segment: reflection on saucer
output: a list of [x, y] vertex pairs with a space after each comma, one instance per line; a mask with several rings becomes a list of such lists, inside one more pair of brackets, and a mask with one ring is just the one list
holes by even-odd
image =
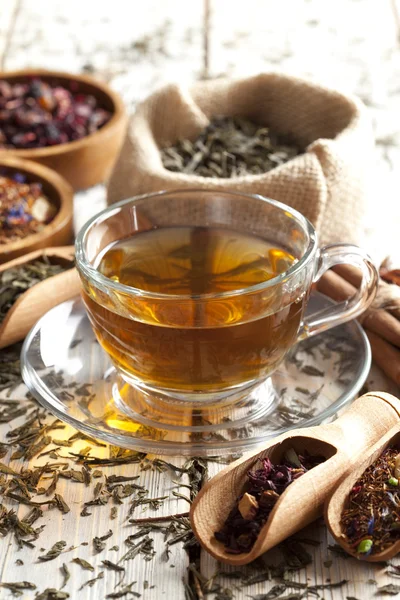
[[[30, 391], [46, 409], [77, 429], [115, 445], [145, 452], [179, 455], [215, 455], [248, 450], [289, 429], [317, 424], [335, 414], [339, 408], [356, 396], [367, 376], [371, 360], [368, 342], [360, 326], [355, 321], [300, 343], [290, 352], [281, 368], [268, 380], [233, 402], [202, 406], [178, 403], [168, 398], [150, 394], [126, 383], [111, 365], [109, 359], [96, 340], [81, 301], [77, 299], [57, 306], [42, 318], [26, 339], [22, 353], [23, 378]], [[314, 312], [327, 306], [331, 301], [318, 293], [311, 297], [309, 309]]]

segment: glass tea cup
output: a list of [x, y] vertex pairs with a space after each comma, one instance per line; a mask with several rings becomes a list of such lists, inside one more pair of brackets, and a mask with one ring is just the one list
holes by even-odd
[[[297, 341], [312, 336], [355, 318], [369, 306], [377, 291], [378, 274], [368, 255], [355, 245], [336, 244], [319, 248], [315, 229], [303, 215], [282, 203], [256, 195], [227, 192], [196, 190], [182, 190], [155, 193], [133, 198], [108, 207], [88, 222], [79, 233], [76, 244], [76, 260], [83, 287], [83, 301], [96, 336], [124, 381], [144, 393], [182, 403], [200, 404], [234, 400], [264, 381], [274, 372]], [[330, 267], [343, 263], [355, 265], [362, 273], [361, 286], [353, 298], [305, 318], [304, 314], [312, 284]]]

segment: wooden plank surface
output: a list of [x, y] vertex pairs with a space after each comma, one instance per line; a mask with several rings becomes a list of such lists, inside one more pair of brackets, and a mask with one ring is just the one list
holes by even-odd
[[[397, 244], [400, 210], [396, 195], [399, 188], [400, 144], [399, 29], [393, 10], [399, 0], [374, 1], [340, 0], [334, 3], [322, 3], [317, 0], [249, 0], [245, 3], [237, 1], [209, 0], [209, 36], [204, 37], [204, 3], [200, 0], [189, 3], [183, 0], [150, 0], [143, 2], [76, 0], [8, 0], [0, 4], [0, 59], [7, 70], [35, 66], [96, 74], [108, 81], [120, 92], [130, 109], [158, 86], [175, 80], [186, 85], [204, 75], [204, 64], [208, 64], [208, 76], [242, 76], [268, 69], [277, 69], [307, 77], [361, 96], [370, 108], [377, 134], [376, 171], [371, 186], [371, 210], [366, 223], [366, 240], [371, 251], [400, 254], [390, 241]], [[106, 551], [93, 555], [92, 538], [109, 530], [111, 505], [92, 508], [91, 517], [79, 517], [83, 502], [91, 497], [94, 488], [60, 479], [59, 489], [72, 510], [65, 516], [55, 510], [47, 511], [38, 524], [45, 523], [46, 527], [36, 548], [18, 551], [10, 536], [0, 540], [0, 582], [31, 580], [40, 592], [46, 587], [60, 588], [62, 579], [59, 569], [64, 561], [69, 565], [72, 577], [65, 588], [72, 598], [105, 598], [119, 580], [119, 573], [105, 570], [103, 579], [77, 593], [83, 582], [97, 575], [105, 558], [116, 563], [126, 550], [124, 539], [136, 530], [125, 521], [131, 500], [126, 499], [112, 525], [115, 532], [106, 543]], [[378, 586], [397, 582], [385, 575], [383, 567], [366, 567], [351, 559], [340, 559], [326, 548], [331, 542], [320, 522], [299, 535], [316, 539], [321, 545], [306, 547], [314, 557], [308, 569], [294, 573], [294, 580], [312, 584], [350, 580], [345, 588], [321, 593], [326, 600], [338, 600], [347, 596], [363, 599], [373, 597]], [[132, 590], [142, 594], [143, 599], [186, 598], [183, 580], [187, 579], [188, 558], [180, 543], [172, 547], [169, 562], [163, 560], [164, 543], [162, 533], [154, 536], [155, 557], [146, 563], [140, 555], [127, 563], [126, 582], [137, 581]], [[106, 472], [132, 476], [138, 474], [152, 497], [171, 493], [176, 477], [171, 472], [141, 471], [139, 465], [128, 465], [122, 468], [109, 468]], [[104, 205], [104, 186], [98, 186], [75, 197], [75, 229]], [[42, 546], [47, 550], [61, 538], [76, 546], [88, 540], [90, 546], [79, 546], [47, 564], [36, 561]], [[221, 586], [233, 590], [233, 597], [239, 600], [269, 591], [273, 584], [269, 582], [235, 588], [234, 580], [220, 577]], [[156, 511], [148, 510], [143, 516], [168, 515], [187, 511], [187, 502], [173, 496]], [[201, 570], [205, 579], [213, 576], [219, 566], [208, 556], [202, 553]], [[387, 384], [376, 369], [370, 377], [370, 389], [381, 389]], [[95, 565], [94, 574], [69, 561], [74, 557], [84, 558]], [[0, 588], [0, 600], [13, 597], [7, 589]], [[12, 425], [2, 425], [0, 431], [1, 442]], [[210, 462], [210, 474], [217, 472], [222, 466]], [[108, 448], [94, 448], [92, 454], [108, 453]], [[24, 515], [29, 507], [19, 507], [17, 515]], [[23, 592], [23, 598], [32, 598], [35, 591]], [[278, 554], [273, 551], [266, 559], [277, 560]], [[43, 457], [32, 462], [37, 465], [47, 460]], [[81, 448], [87, 443], [80, 441], [75, 447]], [[8, 499], [7, 506], [18, 506]], [[109, 550], [117, 544], [120, 550]], [[25, 564], [16, 565], [17, 558]]]
[[6, 69], [5, 63], [9, 48], [14, 32], [15, 26], [19, 12], [20, 4], [20, 0], [9, 0], [9, 1], [1, 3], [0, 8], [0, 70]]
[[[124, 561], [123, 557], [130, 548], [124, 541], [131, 535], [139, 532], [140, 528], [128, 522], [129, 518], [139, 519], [156, 518], [188, 512], [188, 502], [174, 495], [173, 491], [187, 495], [187, 477], [162, 466], [162, 472], [149, 455], [137, 464], [129, 464], [118, 467], [99, 467], [103, 474], [87, 486], [82, 483], [60, 478], [55, 492], [61, 494], [70, 508], [70, 512], [63, 514], [53, 507], [43, 507], [43, 515], [34, 526], [45, 525], [44, 530], [33, 548], [27, 547], [19, 549], [14, 537], [10, 534], [0, 540], [0, 583], [27, 581], [35, 585], [40, 592], [49, 587], [61, 589], [63, 578], [60, 567], [66, 563], [72, 575], [65, 588], [72, 598], [104, 598], [106, 594], [119, 591], [127, 584], [137, 581], [132, 590], [141, 594], [143, 598], [166, 597], [171, 594], [179, 600], [185, 598], [182, 581], [186, 579], [188, 561], [181, 542], [171, 546], [168, 561], [165, 554], [166, 547], [163, 534], [158, 532], [149, 534], [154, 541], [154, 557], [147, 562], [141, 554], [132, 560]], [[106, 481], [112, 475], [137, 478], [132, 482], [142, 486], [148, 491], [146, 498], [167, 497], [157, 510], [150, 505], [137, 506], [132, 512], [132, 501], [138, 497], [136, 492], [119, 505], [111, 498], [105, 506], [92, 506], [88, 510], [91, 514], [85, 517], [80, 516], [84, 503], [93, 499], [95, 485]], [[99, 447], [83, 439], [60, 451], [61, 459], [55, 460], [46, 455], [40, 458], [36, 456], [29, 461], [10, 460], [10, 453], [2, 460], [18, 473], [23, 469], [61, 462], [67, 462], [70, 468], [80, 471], [83, 465], [75, 463], [69, 452], [78, 452], [86, 446], [92, 446], [90, 456], [104, 458], [109, 456], [110, 448], [106, 445]], [[42, 563], [39, 558], [61, 539], [68, 542], [64, 552], [54, 561]], [[19, 519], [23, 518], [30, 509], [11, 498], [3, 498], [2, 503], [6, 508], [16, 510]], [[93, 538], [107, 533], [111, 528], [113, 533], [106, 543], [106, 549], [98, 554], [93, 545]], [[122, 583], [116, 587], [121, 578], [121, 573], [104, 568], [102, 560], [108, 560], [118, 564], [126, 569]], [[24, 422], [22, 418], [0, 427], [0, 440], [7, 442], [6, 432]], [[64, 440], [76, 433], [70, 426], [54, 431], [54, 438]], [[71, 562], [75, 558], [83, 558], [95, 568], [93, 572]], [[79, 590], [84, 583], [97, 576], [102, 570], [105, 575], [92, 586]], [[41, 502], [51, 499], [54, 494], [33, 496], [32, 500]], [[10, 598], [10, 591], [0, 588], [0, 600]], [[51, 474], [40, 481], [42, 487], [47, 488], [51, 482]], [[26, 389], [22, 387], [12, 394], [12, 398], [20, 398]], [[182, 468], [183, 460], [172, 459], [175, 465]], [[117, 511], [116, 519], [111, 519], [112, 508]], [[54, 448], [56, 444], [49, 444], [44, 451]], [[18, 564], [16, 560], [22, 560], [24, 564]]]

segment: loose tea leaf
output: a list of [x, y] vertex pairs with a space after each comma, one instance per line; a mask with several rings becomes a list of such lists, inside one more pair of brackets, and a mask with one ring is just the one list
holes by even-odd
[[67, 504], [63, 498], [61, 494], [56, 493], [54, 496], [57, 508], [64, 514], [68, 513], [70, 510], [69, 506]]
[[254, 600], [273, 600], [278, 597], [282, 595], [282, 594], [287, 588], [286, 584], [278, 584], [274, 586], [273, 586], [270, 591], [264, 594], [260, 594], [250, 597]]
[[64, 588], [68, 581], [71, 575], [69, 570], [66, 564], [64, 562], [60, 569], [64, 578], [63, 584], [60, 589]]
[[102, 571], [94, 578], [89, 580], [82, 584], [78, 591], [80, 591], [86, 587], [91, 587], [99, 580], [104, 578], [104, 571]]
[[392, 584], [388, 584], [377, 588], [376, 593], [378, 594], [397, 595], [400, 591], [400, 586]]
[[47, 588], [40, 594], [36, 596], [35, 595], [35, 600], [64, 600], [70, 597], [70, 593], [61, 591], [54, 588]]
[[228, 178], [239, 177], [245, 175], [256, 175], [263, 174], [297, 156], [300, 152], [300, 148], [294, 143], [275, 134], [267, 127], [261, 126], [244, 119], [228, 117], [218, 117], [213, 119], [194, 141], [182, 140], [175, 145], [162, 149], [161, 154], [163, 165], [167, 170], [199, 175], [205, 177]]
[[132, 543], [129, 538], [126, 541], [127, 544], [131, 546], [130, 550], [124, 555], [122, 557], [118, 562], [120, 562], [134, 559], [139, 553], [144, 555], [144, 560], [151, 560], [155, 554], [153, 546], [153, 539], [146, 535], [143, 539], [136, 544]]
[[107, 533], [100, 537], [95, 536], [93, 539], [93, 544], [96, 551], [98, 553], [104, 550], [106, 546], [105, 541], [110, 538], [113, 534], [113, 531], [110, 529]]
[[322, 377], [326, 374], [324, 372], [311, 365], [307, 365], [303, 367], [302, 367], [301, 371], [306, 374], [308, 375]]
[[72, 558], [72, 562], [79, 564], [83, 569], [87, 570], [94, 571], [94, 567], [87, 561], [81, 558], [77, 557], [73, 559]]
[[328, 545], [328, 549], [333, 553], [346, 560], [349, 558], [349, 554], [347, 554], [345, 550], [338, 544], [331, 544], [333, 545]]
[[6, 589], [10, 590], [13, 595], [16, 596], [22, 596], [22, 590], [32, 590], [36, 589], [36, 585], [32, 583], [25, 581], [21, 582], [7, 583], [0, 583], [0, 587], [6, 588]]
[[128, 595], [128, 594], [132, 595], [136, 597], [140, 597], [141, 595], [131, 589], [136, 583], [136, 581], [127, 585], [119, 591], [117, 592], [110, 593], [106, 595], [106, 598], [118, 599]]
[[62, 552], [66, 546], [67, 544], [65, 541], [61, 540], [53, 545], [51, 549], [44, 555], [39, 556], [38, 559], [42, 561], [47, 561], [52, 560], [58, 557]]
[[68, 266], [63, 266], [59, 264], [52, 264], [47, 256], [43, 255], [40, 259], [35, 260], [32, 262], [13, 267], [0, 273], [0, 324], [8, 311], [22, 294], [34, 285], [48, 278], [63, 272], [68, 268], [72, 268], [72, 263]]
[[119, 572], [124, 572], [125, 570], [125, 568], [119, 565], [108, 560], [103, 560], [102, 563], [106, 568]]
[[8, 474], [13, 475], [19, 475], [15, 471], [6, 465], [2, 463], [0, 463], [0, 473]]

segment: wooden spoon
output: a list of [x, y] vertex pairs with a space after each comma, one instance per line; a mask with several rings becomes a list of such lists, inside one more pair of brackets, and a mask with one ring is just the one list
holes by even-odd
[[[383, 392], [367, 393], [356, 400], [348, 410], [333, 423], [305, 429], [292, 430], [274, 439], [258, 453], [244, 456], [219, 473], [204, 486], [193, 503], [190, 513], [191, 526], [197, 538], [205, 549], [218, 560], [228, 564], [241, 565], [249, 563], [265, 552], [322, 515], [324, 501], [335, 488], [338, 480], [358, 458], [385, 435], [390, 428], [399, 423], [400, 411], [400, 400]], [[228, 554], [223, 544], [215, 539], [214, 532], [220, 530], [246, 483], [248, 470], [254, 467], [258, 459], [269, 457], [272, 463], [279, 464], [288, 448], [293, 448], [298, 454], [305, 450], [312, 454], [324, 456], [327, 460], [309, 471], [289, 485], [276, 503], [267, 521], [262, 528], [256, 542], [250, 552], [239, 554]]]
[[22, 294], [16, 301], [7, 313], [0, 325], [0, 349], [23, 339], [40, 317], [53, 307], [60, 303], [75, 297], [80, 293], [81, 284], [76, 269], [72, 268], [74, 257], [74, 246], [66, 246], [38, 250], [8, 262], [0, 266], [0, 274], [4, 271], [17, 266], [28, 263], [43, 256], [47, 256], [52, 263], [71, 267], [70, 269], [36, 284]]
[[400, 424], [396, 424], [375, 444], [357, 464], [356, 466], [347, 471], [340, 480], [338, 485], [330, 496], [326, 499], [325, 506], [325, 519], [329, 529], [338, 544], [350, 555], [361, 560], [371, 562], [380, 562], [389, 560], [400, 553], [400, 540], [395, 542], [388, 548], [382, 552], [365, 556], [359, 556], [346, 540], [340, 523], [342, 512], [346, 505], [349, 494], [356, 482], [370, 465], [375, 462], [386, 448], [400, 443]]

